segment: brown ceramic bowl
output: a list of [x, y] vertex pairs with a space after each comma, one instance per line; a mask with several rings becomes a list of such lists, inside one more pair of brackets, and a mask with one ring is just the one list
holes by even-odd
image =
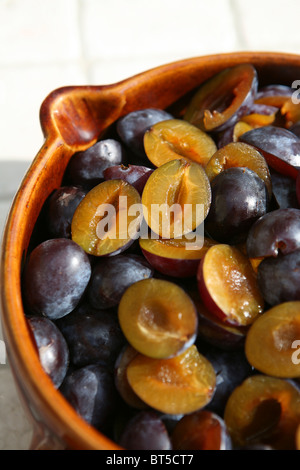
[[20, 277], [22, 266], [36, 220], [44, 202], [51, 192], [60, 186], [66, 165], [74, 152], [85, 149], [97, 141], [109, 125], [128, 112], [147, 107], [166, 108], [179, 100], [221, 69], [243, 63], [251, 63], [257, 68], [260, 85], [276, 82], [289, 85], [295, 80], [300, 78], [300, 56], [280, 53], [244, 52], [192, 58], [164, 65], [110, 86], [79, 86], [63, 87], [52, 92], [42, 104], [40, 115], [41, 126], [45, 137], [45, 142], [24, 178], [14, 200], [5, 229], [2, 247], [1, 287], [3, 332], [9, 360], [21, 398], [33, 421], [34, 430], [32, 448], [65, 449], [120, 449], [117, 445], [98, 432], [83, 421], [54, 387], [42, 368], [25, 320], [22, 302]]

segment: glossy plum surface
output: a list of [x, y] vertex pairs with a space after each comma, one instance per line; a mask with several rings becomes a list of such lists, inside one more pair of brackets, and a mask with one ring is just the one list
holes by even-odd
[[172, 448], [171, 440], [167, 430], [162, 420], [160, 419], [159, 414], [153, 411], [142, 411], [133, 417], [127, 424], [120, 438], [120, 445], [128, 450], [171, 450]]
[[291, 253], [300, 248], [300, 210], [296, 208], [287, 208], [272, 211], [260, 218], [251, 228], [247, 237], [247, 253], [250, 258], [271, 257], [269, 256], [276, 257], [280, 254], [285, 255]]
[[110, 371], [104, 365], [87, 365], [87, 366], [77, 369], [67, 375], [60, 388], [60, 391], [73, 407], [76, 412], [88, 423], [101, 431], [107, 433], [111, 432], [112, 420], [116, 412], [116, 408], [118, 403], [118, 397], [114, 385], [113, 377]]
[[61, 238], [48, 240], [39, 245], [31, 252], [23, 275], [24, 301], [30, 313], [43, 315], [53, 320], [64, 316], [71, 312], [79, 303], [86, 289], [91, 276], [91, 266], [90, 261], [86, 253], [75, 243], [71, 240]]
[[57, 327], [54, 322], [45, 317], [31, 316], [27, 320], [35, 341], [42, 366], [51, 379], [55, 387], [59, 388], [66, 376], [69, 364], [69, 348], [65, 338]]
[[107, 259], [102, 259], [97, 261], [93, 268], [90, 282], [87, 290], [87, 294], [90, 304], [96, 309], [105, 309], [117, 306], [120, 301], [122, 296], [127, 288], [131, 285], [141, 280], [149, 278], [153, 276], [154, 271], [145, 258], [139, 255], [131, 254], [120, 254]]
[[125, 339], [120, 328], [117, 318], [116, 312], [103, 310], [98, 312], [92, 309], [86, 304], [82, 304], [71, 313], [56, 322], [68, 345], [70, 353], [70, 360], [72, 364], [77, 367], [100, 363], [113, 366], [118, 355], [125, 342]]
[[223, 417], [226, 404], [229, 397], [235, 388], [241, 384], [246, 378], [253, 374], [253, 368], [247, 359], [244, 350], [242, 349], [234, 351], [220, 351], [217, 347], [205, 345], [205, 344], [198, 342], [197, 345], [202, 354], [212, 363], [217, 377], [216, 384], [216, 389], [213, 398], [206, 408], [220, 416]]
[[114, 139], [105, 139], [98, 142], [91, 147], [84, 151], [75, 153], [71, 159], [66, 170], [66, 180], [69, 184], [82, 187], [87, 190], [89, 190], [104, 180], [103, 170], [113, 165], [118, 165], [126, 162], [125, 153], [120, 142]]
[[240, 137], [240, 140], [253, 146], [262, 152], [271, 168], [290, 177], [296, 178], [298, 169], [300, 168], [300, 139], [293, 133], [286, 129], [274, 126], [264, 126], [245, 133]]
[[79, 188], [72, 186], [65, 186], [58, 189], [52, 194], [48, 203], [47, 212], [47, 222], [50, 235], [54, 238], [71, 238], [71, 224], [74, 213], [79, 204], [85, 196], [86, 192]]
[[125, 143], [130, 150], [139, 157], [145, 160], [148, 160], [145, 153], [143, 141], [146, 130], [158, 122], [174, 118], [171, 114], [163, 110], [154, 108], [145, 109], [134, 111], [119, 119], [117, 123], [117, 132], [123, 143]]
[[134, 165], [129, 165], [127, 166], [123, 165], [119, 165], [111, 166], [104, 170], [103, 174], [105, 180], [116, 179], [122, 179], [130, 184], [137, 189], [140, 194], [142, 194], [146, 182], [153, 171], [153, 169], [144, 166]]
[[261, 292], [266, 302], [271, 306], [272, 306], [289, 301], [300, 300], [300, 251], [299, 249], [288, 254], [274, 258], [267, 258], [262, 261], [258, 267], [257, 281]]
[[268, 196], [265, 183], [262, 180], [255, 172], [247, 168], [240, 168], [237, 167], [224, 170], [212, 180], [211, 184], [212, 192], [212, 200], [210, 210], [204, 224], [206, 232], [214, 239], [222, 243], [237, 244], [245, 240], [249, 229], [257, 219], [266, 213], [268, 208]]

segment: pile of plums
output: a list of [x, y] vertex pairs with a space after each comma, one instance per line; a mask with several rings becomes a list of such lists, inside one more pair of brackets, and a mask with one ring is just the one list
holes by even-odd
[[67, 166], [61, 186], [47, 199], [37, 223], [43, 227], [43, 238], [33, 244], [28, 254], [22, 278], [23, 297], [26, 316], [36, 342], [42, 366], [53, 382], [82, 418], [123, 448], [161, 450], [300, 449], [300, 105], [294, 102], [294, 90], [289, 86], [277, 84], [260, 87], [256, 69], [249, 63], [225, 69], [201, 85], [192, 98], [180, 108], [136, 110], [120, 118], [94, 145], [73, 155]]

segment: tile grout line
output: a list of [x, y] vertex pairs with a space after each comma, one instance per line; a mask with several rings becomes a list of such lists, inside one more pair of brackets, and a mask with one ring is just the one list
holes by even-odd
[[233, 20], [238, 45], [240, 50], [247, 49], [247, 43], [241, 24], [240, 18], [241, 14], [236, 0], [229, 0], [229, 4]]

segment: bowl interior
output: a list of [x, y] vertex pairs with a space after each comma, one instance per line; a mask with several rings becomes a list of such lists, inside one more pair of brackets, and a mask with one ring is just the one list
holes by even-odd
[[179, 115], [195, 89], [204, 81], [222, 69], [242, 63], [251, 63], [256, 67], [260, 85], [276, 83], [290, 85], [300, 77], [300, 56], [282, 54], [249, 52], [245, 53], [226, 54], [194, 58], [161, 66], [116, 84], [108, 86], [65, 87], [54, 91], [46, 98], [41, 107], [40, 114], [41, 127], [45, 137], [45, 143], [37, 155], [26, 175], [14, 200], [5, 229], [2, 246], [1, 287], [3, 331], [7, 346], [9, 360], [22, 396], [28, 404], [35, 421], [39, 423], [39, 429], [44, 428], [47, 436], [51, 436], [65, 448], [92, 449], [118, 449], [117, 445], [112, 442], [82, 421], [54, 387], [42, 369], [26, 323], [22, 301], [21, 284], [21, 273], [24, 260], [32, 243], [43, 237], [42, 230], [36, 223], [44, 203], [50, 194], [61, 185], [65, 169], [70, 158], [77, 151], [85, 149], [97, 141], [118, 118], [134, 110], [152, 107], [168, 109], [175, 115]]

